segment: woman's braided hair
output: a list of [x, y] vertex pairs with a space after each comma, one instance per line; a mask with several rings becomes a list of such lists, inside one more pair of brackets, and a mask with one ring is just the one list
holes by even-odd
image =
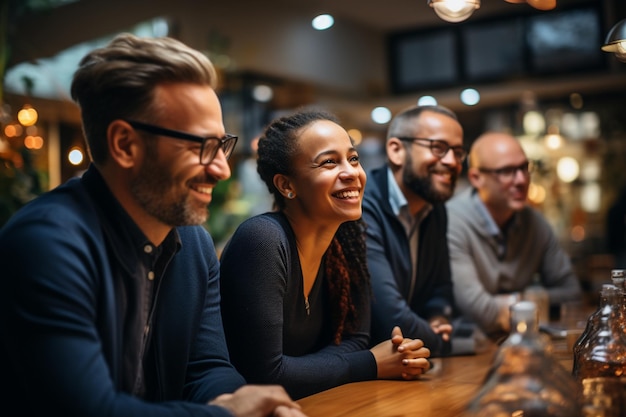
[[[334, 325], [334, 341], [337, 345], [341, 342], [342, 334], [352, 332], [358, 327], [359, 315], [356, 307], [361, 300], [355, 300], [351, 297], [356, 294], [362, 298], [366, 291], [370, 292], [370, 277], [366, 257], [365, 234], [365, 224], [362, 219], [346, 222], [339, 227], [326, 253], [325, 276], [328, 282], [331, 301], [331, 311]], [[369, 308], [368, 304], [365, 308]]]

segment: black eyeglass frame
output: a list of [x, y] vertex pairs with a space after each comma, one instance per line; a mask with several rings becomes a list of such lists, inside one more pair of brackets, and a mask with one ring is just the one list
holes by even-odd
[[[238, 140], [238, 136], [227, 134], [222, 138], [216, 137], [204, 137], [177, 130], [170, 129], [134, 120], [126, 119], [122, 119], [134, 128], [151, 134], [185, 140], [202, 144], [199, 156], [199, 161], [201, 165], [208, 166], [215, 158], [220, 148], [222, 149], [227, 160], [230, 158]], [[211, 147], [207, 146], [208, 143], [218, 141], [217, 146]]]
[[520, 165], [512, 166], [507, 166], [499, 168], [490, 168], [478, 167], [478, 170], [483, 173], [495, 175], [498, 179], [503, 180], [510, 180], [514, 178], [518, 171], [522, 172], [526, 176], [530, 176], [533, 170], [534, 166], [532, 160], [528, 160]]
[[[440, 159], [444, 158], [451, 149], [456, 160], [461, 163], [467, 158], [467, 150], [461, 146], [450, 146], [446, 140], [415, 137], [396, 137], [400, 140], [406, 142], [411, 142], [424, 147], [428, 147], [434, 156]], [[445, 147], [445, 150], [441, 150], [435, 146], [440, 146]], [[426, 142], [429, 144], [423, 143], [419, 142]]]

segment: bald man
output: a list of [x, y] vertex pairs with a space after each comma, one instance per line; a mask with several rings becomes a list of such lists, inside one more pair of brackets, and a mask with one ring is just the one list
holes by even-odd
[[562, 249], [551, 227], [541, 214], [526, 204], [532, 166], [519, 142], [509, 134], [490, 132], [482, 135], [475, 141], [470, 151], [468, 177], [471, 187], [459, 193], [447, 203], [449, 217], [448, 240], [455, 300], [462, 315], [476, 323], [485, 333], [493, 338], [499, 338], [510, 331], [509, 306], [517, 300], [521, 292], [532, 283], [533, 275], [537, 272], [541, 278], [541, 284], [548, 290], [550, 305], [557, 305], [565, 301], [578, 299], [582, 296], [579, 281], [573, 271], [569, 257]]

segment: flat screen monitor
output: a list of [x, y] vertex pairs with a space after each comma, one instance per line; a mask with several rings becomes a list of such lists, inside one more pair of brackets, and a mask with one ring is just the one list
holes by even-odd
[[468, 81], [483, 81], [500, 79], [519, 76], [525, 72], [524, 51], [524, 26], [521, 17], [508, 20], [502, 21], [490, 21], [472, 25], [468, 25], [461, 28], [461, 36], [463, 44], [463, 64], [464, 74]]
[[604, 62], [601, 46], [603, 42], [599, 10], [594, 7], [588, 7], [543, 14], [534, 15], [527, 20], [526, 34], [529, 51], [530, 68], [532, 72], [541, 73], [570, 72], [583, 69], [589, 69], [602, 66]]
[[391, 63], [390, 67], [393, 92], [399, 93], [417, 90], [421, 88], [431, 88], [449, 85], [459, 81], [457, 50], [457, 40], [453, 30], [438, 30], [437, 31], [421, 32], [394, 36], [391, 40], [390, 45]]

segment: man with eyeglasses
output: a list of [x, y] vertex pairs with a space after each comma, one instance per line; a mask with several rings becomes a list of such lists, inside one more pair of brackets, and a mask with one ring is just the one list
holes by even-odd
[[31, 416], [51, 415], [84, 417], [113, 416], [304, 416], [281, 386], [249, 386], [230, 363], [220, 313], [219, 266], [212, 239], [203, 226], [215, 186], [231, 174], [228, 161], [238, 137], [225, 134], [220, 103], [215, 92], [216, 72], [206, 56], [171, 38], [144, 39], [124, 33], [82, 59], [74, 76], [71, 91], [81, 110], [83, 127], [92, 160], [86, 173], [41, 196], [16, 213], [0, 232], [0, 357], [0, 402], [12, 415]]
[[536, 273], [541, 277], [541, 283], [548, 291], [550, 304], [557, 306], [564, 301], [580, 299], [581, 289], [568, 256], [561, 247], [551, 227], [541, 214], [526, 203], [531, 176], [532, 166], [517, 138], [505, 133], [489, 132], [477, 138], [471, 149], [469, 161], [468, 179], [471, 186], [459, 193], [447, 203], [449, 218], [448, 236], [455, 298], [458, 307], [462, 315], [479, 325], [483, 332], [494, 339], [503, 338], [510, 330], [509, 306], [520, 298], [520, 294], [531, 284]]
[[406, 337], [422, 339], [434, 357], [450, 353], [451, 318], [453, 307], [453, 296], [446, 234], [447, 216], [444, 204], [453, 194], [466, 152], [463, 146], [463, 130], [454, 113], [443, 106], [417, 106], [402, 111], [391, 122], [387, 133], [386, 148], [387, 164], [368, 173], [368, 184], [365, 189], [363, 205], [363, 217], [367, 225], [367, 257], [373, 290], [372, 319], [372, 344], [385, 339], [394, 326], [399, 325]]

